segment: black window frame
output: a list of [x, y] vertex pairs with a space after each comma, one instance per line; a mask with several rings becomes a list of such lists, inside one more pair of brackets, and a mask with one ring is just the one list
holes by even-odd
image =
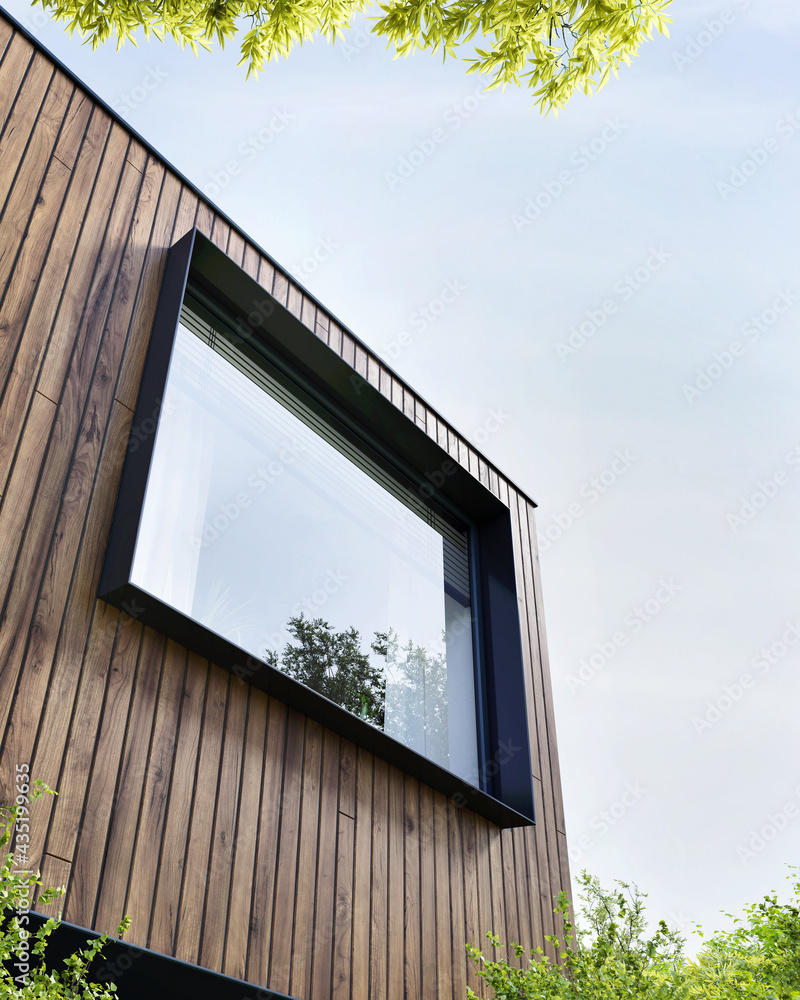
[[[409, 418], [197, 229], [193, 229], [169, 250], [150, 341], [99, 590], [99, 597], [394, 765], [502, 827], [527, 826], [535, 822], [523, 663], [510, 510]], [[185, 294], [189, 284], [257, 336], [269, 356], [305, 391], [311, 392], [331, 412], [404, 475], [419, 484], [419, 493], [461, 517], [470, 527], [470, 559], [475, 599], [476, 691], [481, 789], [472, 785], [154, 597], [130, 582], [133, 558], [163, 394]]]

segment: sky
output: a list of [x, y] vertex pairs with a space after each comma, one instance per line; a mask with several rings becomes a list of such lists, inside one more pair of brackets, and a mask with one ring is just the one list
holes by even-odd
[[395, 61], [363, 18], [333, 47], [318, 39], [247, 82], [234, 46], [200, 57], [157, 43], [92, 51], [21, 0], [4, 0], [5, 7], [164, 156], [537, 502], [546, 619], [571, 868], [635, 883], [648, 895], [648, 913], [691, 936], [695, 921], [711, 932], [774, 889], [788, 899], [787, 863], [800, 863], [800, 573], [800, 197], [800, 8], [795, 0], [673, 0], [670, 38], [657, 38], [595, 98], [578, 96], [557, 116], [540, 117], [525, 89], [487, 92], [458, 62], [422, 54]]

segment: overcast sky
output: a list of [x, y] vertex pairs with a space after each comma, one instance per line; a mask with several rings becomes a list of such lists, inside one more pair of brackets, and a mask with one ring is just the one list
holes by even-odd
[[657, 39], [595, 99], [579, 97], [557, 117], [540, 118], [525, 91], [484, 94], [458, 63], [426, 55], [394, 62], [382, 43], [356, 27], [345, 45], [314, 42], [247, 83], [235, 49], [199, 57], [157, 43], [91, 52], [18, 0], [3, 3], [82, 79], [316, 296], [538, 503], [542, 574], [572, 872], [585, 868], [605, 881], [631, 879], [649, 894], [649, 913], [689, 932], [695, 919], [710, 931], [773, 888], [786, 895], [786, 862], [800, 863], [800, 584], [800, 272], [800, 97], [798, 0], [673, 0], [671, 38]]

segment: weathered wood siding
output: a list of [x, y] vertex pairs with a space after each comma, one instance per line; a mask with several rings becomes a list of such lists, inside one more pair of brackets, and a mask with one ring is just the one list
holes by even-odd
[[[16, 762], [59, 791], [33, 812], [33, 848], [47, 882], [67, 885], [64, 919], [110, 932], [126, 912], [133, 916], [129, 940], [306, 1000], [446, 1000], [464, 997], [467, 984], [480, 988], [466, 960], [464, 942], [481, 942], [487, 929], [531, 947], [553, 931], [553, 898], [568, 885], [568, 865], [532, 506], [501, 475], [182, 180], [11, 25], [0, 19], [0, 691], [1, 801], [8, 801]], [[509, 506], [513, 514], [537, 817], [534, 829], [503, 830], [96, 599], [97, 587], [167, 250], [194, 224]]]

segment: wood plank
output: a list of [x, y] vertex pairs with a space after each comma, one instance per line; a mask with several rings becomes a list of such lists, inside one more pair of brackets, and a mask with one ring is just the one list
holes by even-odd
[[245, 249], [245, 241], [241, 233], [231, 227], [229, 234], [228, 243], [226, 251], [227, 256], [239, 266], [243, 266], [243, 260]]
[[341, 334], [341, 358], [348, 363], [351, 367], [355, 368], [355, 356], [356, 344], [354, 338], [342, 329]]
[[216, 212], [204, 201], [200, 200], [198, 204], [194, 224], [201, 233], [210, 239]]
[[314, 332], [316, 328], [316, 318], [317, 308], [313, 299], [306, 295], [303, 296], [301, 315], [301, 321], [308, 329]]
[[[479, 883], [475, 816], [471, 810], [461, 808], [460, 814], [462, 845], [464, 900], [464, 928], [465, 942], [482, 950], [484, 943], [484, 937], [480, 923], [479, 898]], [[467, 958], [466, 963], [467, 974], [466, 985], [480, 996], [483, 996], [483, 979], [477, 976], [477, 970], [473, 961]]]
[[[475, 830], [478, 909], [478, 939], [475, 943], [487, 957], [496, 958], [496, 950], [488, 944], [487, 937], [488, 932], [498, 933], [494, 918], [488, 831], [490, 826], [487, 820], [480, 816], [474, 815]], [[487, 991], [483, 979], [481, 979], [481, 996], [486, 996]]]
[[231, 231], [231, 227], [221, 216], [214, 214], [210, 239], [224, 254], [226, 251]]
[[237, 827], [236, 821], [240, 798], [243, 757], [248, 706], [248, 684], [235, 677], [231, 677], [226, 715], [209, 865], [205, 898], [205, 907], [200, 948], [200, 965], [221, 971], [223, 967], [225, 943]]
[[130, 338], [126, 346], [114, 397], [130, 410], [135, 411], [139, 388], [168, 253], [172, 242], [181, 193], [181, 183], [169, 171], [164, 177], [143, 270], [144, 277], [138, 293], [130, 327], [139, 334]]
[[512, 489], [509, 493], [509, 507], [512, 531], [512, 547], [514, 562], [523, 659], [523, 668], [532, 772], [535, 777], [541, 778], [542, 758], [540, 741], [544, 734], [537, 712], [537, 697], [534, 686], [535, 676], [539, 669], [538, 656], [538, 637], [535, 631], [535, 620], [530, 613], [533, 596], [530, 563], [526, 558], [527, 525], [521, 525], [518, 493]]
[[40, 863], [41, 879], [41, 886], [36, 889], [34, 897], [36, 911], [43, 914], [57, 918], [62, 908], [64, 896], [59, 897], [47, 906], [38, 901], [41, 890], [48, 888], [62, 888], [66, 891], [69, 884], [71, 873], [71, 863], [63, 859], [46, 853], [42, 858]]
[[527, 888], [528, 902], [531, 924], [532, 947], [544, 947], [544, 937], [545, 933], [542, 919], [541, 902], [538, 889], [539, 883], [539, 870], [535, 839], [535, 832], [531, 827], [523, 830], [524, 847], [528, 865], [528, 877]]
[[188, 232], [194, 227], [200, 205], [200, 201], [194, 191], [187, 186], [182, 186], [178, 211], [173, 230], [171, 245], [175, 244]]
[[[530, 647], [531, 663], [530, 670], [533, 688], [532, 701], [534, 709], [533, 725], [529, 722], [530, 733], [536, 731], [539, 766], [533, 773], [541, 779], [541, 807], [537, 812], [536, 847], [541, 920], [544, 935], [550, 935], [554, 933], [553, 914], [553, 888], [550, 880], [560, 878], [557, 859], [555, 797], [552, 776], [552, 769], [544, 687], [544, 673], [549, 670], [542, 660], [543, 641], [536, 612], [535, 571], [532, 561], [531, 536], [527, 517], [526, 502], [522, 497], [516, 497], [515, 510], [518, 514], [519, 547], [522, 555], [523, 583], [526, 615], [522, 620], [524, 641], [527, 636]], [[515, 496], [514, 490], [508, 496]]]
[[253, 875], [253, 892], [250, 925], [250, 941], [247, 980], [261, 984], [268, 983], [270, 947], [272, 928], [281, 801], [281, 790], [285, 759], [288, 711], [285, 705], [271, 698], [268, 705], [267, 733], [255, 869]]
[[[91, 410], [87, 417], [86, 404], [90, 383], [104, 400], [100, 407], [110, 405], [111, 383], [97, 387], [93, 381], [95, 363], [113, 285], [107, 288], [97, 289], [92, 308], [79, 331], [78, 348], [72, 358], [63, 396], [60, 402], [27, 527], [14, 564], [10, 555], [11, 567], [4, 560], [0, 565], [0, 593], [10, 584], [9, 573], [28, 582], [29, 586], [14, 588], [6, 610], [17, 621], [29, 621], [37, 596], [35, 582], [40, 579], [44, 570], [59, 512], [72, 499], [65, 494], [65, 486], [81, 424], [90, 428], [95, 415]], [[138, 185], [119, 199], [111, 218], [112, 230], [122, 229], [123, 237], [118, 239], [119, 251], [107, 254], [108, 265], [115, 274]], [[26, 633], [16, 632], [0, 639], [0, 660], [13, 662], [15, 669], [26, 648]], [[0, 532], [0, 551], [5, 560], [9, 540]], [[97, 449], [97, 442], [87, 440], [89, 447]], [[14, 539], [12, 544], [16, 547], [20, 539]], [[106, 424], [103, 416], [99, 426]]]
[[174, 953], [177, 917], [179, 909], [187, 843], [192, 811], [192, 800], [198, 765], [205, 700], [209, 676], [209, 663], [191, 652], [188, 656], [173, 763], [172, 778], [163, 835], [160, 844], [160, 853], [149, 936], [147, 946], [155, 950], [170, 955]]
[[[51, 331], [42, 375], [38, 384], [38, 389], [55, 401], [59, 400], [65, 376], [72, 357], [77, 333], [81, 330], [90, 294], [99, 291], [97, 283], [93, 282], [96, 266], [112, 215], [133, 207], [133, 199], [117, 208], [115, 202], [124, 164], [128, 138], [120, 127], [112, 127], [102, 154], [102, 165], [94, 178], [88, 209], [79, 202], [72, 203], [70, 216], [62, 216], [59, 224], [72, 229], [74, 251], [66, 284]], [[104, 287], [114, 284], [111, 273], [107, 267], [100, 272]], [[92, 131], [96, 120], [99, 132], [105, 123], [102, 118], [93, 116]], [[90, 162], [94, 164], [95, 153], [90, 148], [86, 154]], [[140, 177], [136, 174], [137, 188]]]
[[[24, 152], [20, 161], [3, 162], [8, 147], [15, 147], [14, 138], [22, 128], [22, 124], [10, 138], [7, 132], [0, 146], [0, 199], [5, 201], [0, 218], [0, 304], [4, 300], [9, 280], [30, 223], [31, 215], [40, 195], [40, 191], [58, 134], [53, 132], [50, 126], [51, 117], [63, 119], [74, 87], [60, 74], [56, 74], [47, 92]], [[0, 381], [4, 381], [10, 366], [10, 354], [19, 336], [19, 330], [12, 330], [6, 338], [0, 358]], [[18, 170], [11, 187], [12, 165], [16, 168], [18, 163]], [[3, 188], [9, 189], [7, 200]]]
[[86, 132], [94, 107], [94, 103], [86, 93], [76, 88], [74, 92], [54, 150], [53, 156], [69, 169], [73, 169], [84, 142]]
[[466, 810], [456, 805], [451, 799], [447, 799], [447, 820], [450, 900], [452, 955], [452, 971], [451, 992], [453, 997], [465, 997], [467, 988], [467, 960], [466, 945], [468, 940], [466, 920], [465, 889], [468, 893], [465, 875], [465, 851], [461, 824]]
[[[44, 265], [36, 249], [40, 242], [27, 240], [17, 261], [0, 317], [0, 325], [20, 330], [22, 335], [5, 390], [0, 411], [0, 490], [6, 482], [31, 397], [35, 389], [41, 364], [49, 346], [52, 326], [66, 287], [68, 295], [74, 290], [82, 303], [85, 294], [80, 291], [81, 280], [88, 287], [90, 274], [80, 275], [71, 267], [76, 243], [76, 222], [81, 233], [111, 122], [105, 115], [93, 114], [80, 155], [72, 172], [69, 186]], [[39, 224], [36, 208], [32, 229]], [[64, 362], [65, 367], [68, 361], [70, 342]], [[40, 212], [42, 227], [46, 212]]]
[[119, 624], [109, 670], [101, 721], [75, 850], [71, 882], [64, 909], [64, 919], [88, 927], [92, 927], [104, 856], [106, 839], [114, 803], [117, 780], [143, 630], [142, 626], [131, 619], [123, 620]]
[[286, 306], [289, 290], [289, 281], [286, 275], [275, 269], [272, 293], [273, 297], [282, 305]]
[[30, 137], [35, 128], [54, 72], [52, 64], [42, 53], [33, 51], [32, 47], [21, 35], [17, 35], [3, 63], [4, 76], [8, 78], [9, 91], [0, 91], [9, 95], [9, 104], [4, 114], [0, 142], [0, 219], [2, 218], [9, 192], [16, 179]]
[[207, 878], [216, 801], [218, 792], [224, 724], [232, 675], [212, 664], [209, 669], [197, 770], [191, 808], [191, 816], [183, 870], [183, 878], [175, 939], [175, 957], [198, 965], [202, 933], [203, 905], [207, 887]]
[[[500, 838], [502, 873], [504, 888], [506, 924], [505, 937], [502, 942], [507, 945], [511, 942], [518, 943], [520, 938], [516, 888], [515, 883], [515, 867], [513, 835], [511, 829], [503, 829]], [[509, 953], [508, 957], [510, 964], [518, 966], [519, 962], [513, 954]]]
[[422, 997], [421, 965], [422, 946], [420, 851], [419, 808], [419, 781], [408, 775], [404, 775], [404, 933], [404, 997], [409, 998]]
[[267, 724], [268, 696], [263, 692], [251, 687], [249, 691], [249, 702], [242, 771], [241, 791], [237, 821], [234, 858], [223, 971], [228, 975], [240, 979], [246, 979], [251, 909], [258, 834], [258, 829]]
[[275, 272], [275, 268], [271, 262], [264, 257], [260, 257], [258, 276], [258, 282], [267, 292], [271, 294], [274, 286]]
[[[67, 608], [54, 653], [45, 639], [48, 630], [42, 623], [41, 632], [30, 645], [17, 698], [24, 702], [45, 702], [38, 729], [36, 755], [49, 772], [57, 770], [63, 759], [70, 723], [70, 714], [64, 707], [73, 705], [80, 676], [74, 665], [83, 661], [97, 606], [96, 594], [99, 581], [100, 563], [90, 544], [79, 547], [74, 571], [68, 585]], [[99, 489], [92, 492], [83, 532], [104, 547], [113, 512], [115, 497], [110, 490]], [[116, 464], [123, 453], [127, 434], [127, 421], [124, 413], [114, 413], [112, 417], [98, 472], [100, 481], [110, 465]], [[47, 587], [43, 587], [35, 620], [44, 623], [49, 616], [44, 598], [53, 582], [48, 578]], [[42, 685], [52, 661], [52, 665], [45, 689]]]
[[0, 75], [2, 72], [2, 63], [6, 50], [9, 45], [14, 34], [14, 29], [9, 22], [0, 17]]
[[390, 766], [388, 770], [388, 917], [387, 929], [388, 943], [386, 1000], [404, 1000], [404, 900], [405, 888], [404, 865], [404, 839], [405, 831], [403, 774], [398, 768]]
[[[506, 907], [501, 840], [501, 830], [487, 821], [484, 821], [488, 846], [488, 852], [491, 887], [491, 911], [488, 915], [493, 933], [497, 935], [504, 946], [510, 941], [506, 919]], [[491, 948], [492, 954], [496, 959], [500, 954], [497, 949]]]
[[447, 798], [441, 792], [433, 791], [434, 854], [435, 872], [436, 915], [436, 952], [437, 994], [438, 1000], [450, 1000], [453, 996], [453, 965], [457, 943], [452, 937], [453, 915], [451, 911], [448, 816]]
[[[128, 720], [113, 808], [111, 813], [106, 851], [100, 880], [97, 909], [93, 925], [104, 932], [111, 932], [125, 916], [130, 876], [138, 831], [138, 821], [142, 800], [148, 753], [164, 657], [165, 639], [150, 628], [144, 628], [136, 679]], [[131, 927], [131, 937], [140, 943], [146, 940], [148, 920], [144, 919], [141, 925]]]
[[291, 977], [292, 931], [296, 898], [298, 845], [305, 736], [305, 717], [291, 708], [288, 713], [279, 835], [278, 857], [275, 878], [274, 911], [270, 949], [269, 989], [288, 994]]
[[258, 252], [252, 244], [246, 242], [244, 246], [242, 262], [242, 267], [245, 272], [256, 281], [258, 281], [259, 267], [261, 259]]
[[437, 985], [435, 849], [433, 793], [429, 786], [419, 783], [419, 860], [421, 941], [420, 962], [420, 1000], [433, 1000], [438, 996]]
[[388, 991], [389, 885], [389, 765], [384, 761], [376, 757], [373, 762], [373, 774], [371, 830], [372, 855], [371, 862], [371, 901], [369, 951], [369, 996], [385, 998]]
[[[528, 951], [533, 947], [534, 943], [529, 895], [527, 889], [531, 879], [528, 862], [527, 851], [528, 846], [524, 834], [524, 828], [514, 828], [511, 832], [514, 845], [514, 864], [515, 878], [514, 883], [519, 924], [517, 942]], [[540, 943], [538, 938], [535, 943]]]
[[[130, 871], [130, 884], [124, 911], [131, 916], [133, 934], [138, 942], [146, 944], [150, 928], [160, 850], [173, 778], [173, 769], [180, 723], [181, 707], [187, 669], [187, 651], [172, 640], [167, 640], [152, 732], [152, 738], [143, 779], [142, 804], [137, 822], [138, 830]], [[185, 794], [184, 789], [176, 789], [176, 794]]]
[[[553, 701], [552, 683], [544, 615], [544, 607], [534, 507], [526, 501], [524, 505], [527, 514], [529, 547], [532, 559], [532, 572], [534, 596], [534, 605], [539, 643], [543, 688], [543, 696], [547, 728], [555, 822], [556, 830], [566, 835], [562, 787]], [[563, 888], [567, 891], [571, 891], [569, 882]]]
[[370, 907], [372, 891], [381, 891], [381, 887], [371, 887], [372, 806], [373, 758], [370, 753], [359, 747], [357, 753], [354, 868], [353, 883], [353, 909], [351, 992], [351, 1000], [368, 1000], [370, 983], [369, 970], [370, 944]]
[[338, 810], [355, 819], [356, 769], [356, 746], [351, 742], [344, 739], [341, 741], [340, 758], [339, 785], [339, 795]]
[[[69, 860], [73, 858], [98, 734], [106, 686], [115, 639], [119, 614], [117, 610], [99, 601], [82, 660], [77, 697], [68, 714], [65, 705], [60, 706], [62, 712], [69, 715], [69, 731], [66, 746], [54, 746], [38, 739], [32, 763], [35, 772], [51, 787], [58, 790], [58, 797], [47, 796], [40, 806], [42, 812], [47, 809], [41, 828], [42, 848], [55, 855]], [[48, 842], [44, 849], [44, 836]]]
[[34, 55], [34, 47], [17, 31], [10, 40], [3, 54], [3, 58], [0, 64], [0, 141], [2, 141], [7, 122], [14, 109], [18, 94]]
[[314, 332], [323, 342], [328, 343], [330, 324], [330, 318], [319, 306], [316, 311]]
[[342, 329], [338, 323], [331, 319], [329, 323], [328, 344], [335, 353], [342, 357], [343, 342], [343, 333]]
[[[2, 609], [0, 620], [15, 623], [15, 627], [0, 631], [0, 649], [5, 650], [24, 641], [22, 633], [27, 633], [28, 617], [7, 615], [7, 611], [13, 595], [9, 594], [10, 578], [16, 557], [16, 546], [25, 528], [29, 509], [37, 490], [39, 472], [44, 459], [46, 445], [55, 414], [55, 404], [37, 393], [33, 401], [23, 440], [20, 447], [15, 468], [16, 474], [2, 499], [0, 510], [0, 549], [8, 563], [0, 566], [0, 605]], [[18, 681], [21, 658], [12, 660], [6, 654], [0, 660], [0, 731], [5, 731]], [[10, 775], [14, 772], [0, 766], [0, 797], [7, 802], [12, 795]]]
[[288, 287], [287, 310], [300, 320], [302, 313], [302, 304], [303, 296], [301, 291], [294, 282], [290, 281]]
[[297, 866], [299, 877], [296, 885], [291, 975], [289, 992], [292, 996], [305, 997], [309, 995], [312, 975], [312, 950], [315, 945], [314, 928], [315, 883], [319, 876], [318, 857], [323, 729], [318, 723], [308, 718], [306, 724]]
[[316, 893], [314, 928], [313, 969], [310, 994], [311, 1000], [330, 1000], [332, 976], [333, 949], [336, 909], [336, 886], [335, 882], [337, 858], [336, 832], [337, 828], [340, 739], [337, 734], [325, 728], [323, 739], [320, 814], [319, 825], [319, 851], [317, 864]]
[[351, 1000], [351, 990], [353, 898], [354, 836], [355, 820], [339, 810], [337, 824], [336, 899], [333, 950], [331, 1000]]
[[[63, 700], [71, 704], [77, 678], [72, 664], [82, 655], [99, 581], [100, 565], [94, 553], [87, 548], [78, 559], [85, 528], [90, 525], [90, 537], [103, 544], [110, 525], [114, 503], [113, 492], [94, 489], [103, 441], [103, 433], [113, 392], [113, 383], [102, 374], [116, 370], [123, 343], [122, 331], [127, 332], [129, 316], [127, 281], [137, 281], [141, 261], [129, 250], [124, 254], [115, 289], [115, 309], [107, 322], [98, 365], [82, 417], [68, 478], [63, 490], [53, 538], [47, 557], [45, 571], [33, 614], [38, 627], [31, 634], [25, 653], [21, 698], [28, 704], [42, 704], [49, 689], [52, 704]], [[111, 421], [112, 430], [105, 456], [120, 468], [124, 451], [122, 431], [127, 428], [127, 416], [117, 414], [118, 419]], [[62, 746], [66, 736], [67, 717], [61, 712], [50, 715], [51, 738]], [[32, 740], [35, 727], [19, 731], [14, 752], [22, 751], [19, 741]], [[146, 199], [137, 210], [148, 233]], [[80, 404], [80, 389], [75, 389], [76, 400], [71, 418], [77, 417]], [[63, 648], [60, 660], [55, 659], [59, 645]], [[73, 612], [64, 624], [66, 607]], [[87, 517], [87, 511], [93, 499], [92, 516]]]

